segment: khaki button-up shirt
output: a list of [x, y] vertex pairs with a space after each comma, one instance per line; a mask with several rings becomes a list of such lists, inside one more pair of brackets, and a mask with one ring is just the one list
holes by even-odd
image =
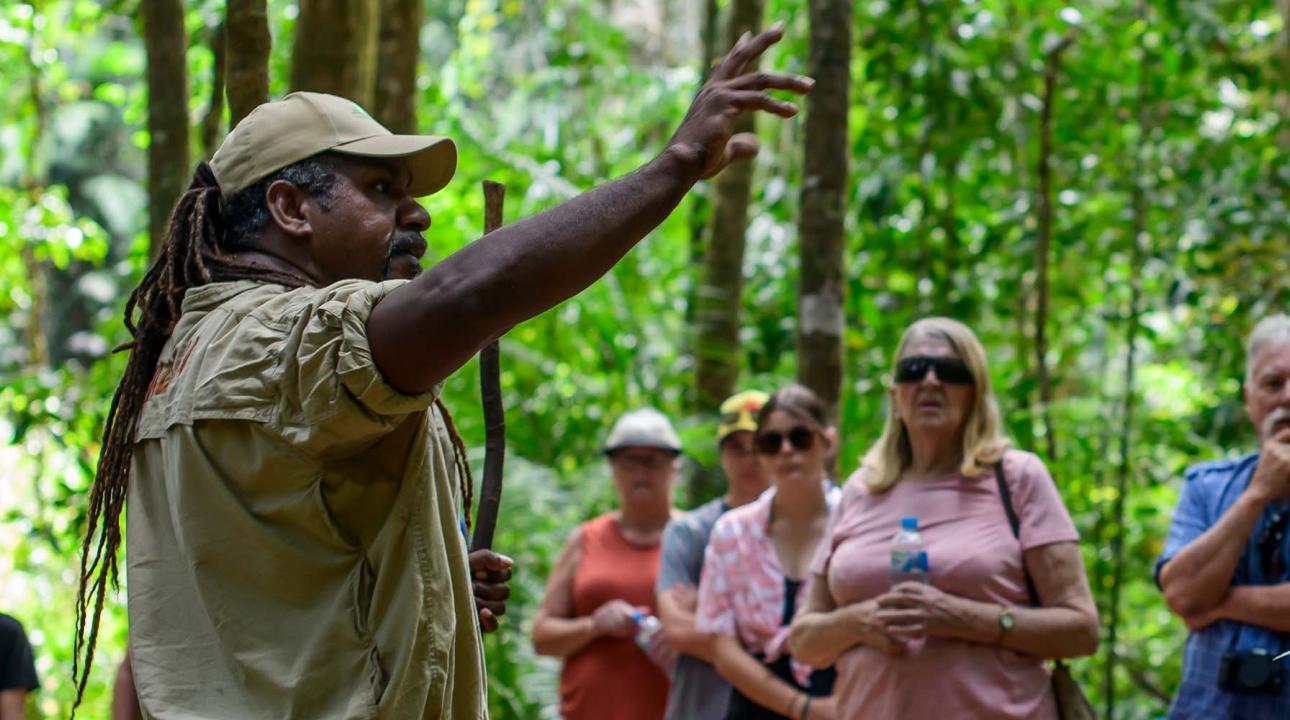
[[364, 328], [373, 305], [401, 282], [344, 281], [328, 287], [292, 289], [252, 282], [211, 284], [187, 292], [180, 321], [163, 352], [140, 420], [129, 488], [127, 549], [130, 638], [134, 677], [147, 718], [486, 718], [484, 665], [459, 514], [460, 500], [450, 441], [434, 402], [438, 389], [410, 397], [387, 385], [373, 363]]

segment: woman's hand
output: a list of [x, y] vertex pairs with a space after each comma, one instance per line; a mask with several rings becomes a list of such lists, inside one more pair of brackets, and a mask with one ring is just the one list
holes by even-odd
[[666, 638], [665, 633], [661, 630], [652, 635], [645, 650], [650, 660], [670, 674], [677, 658], [677, 651]]
[[818, 575], [806, 607], [794, 620], [787, 644], [794, 658], [817, 668], [833, 666], [842, 654], [861, 644], [891, 655], [902, 654], [905, 650], [905, 641], [889, 634], [884, 623], [877, 618], [878, 606], [874, 599], [838, 608], [831, 606], [832, 600]]
[[881, 607], [878, 602], [881, 597], [861, 602], [849, 609], [849, 614], [857, 624], [865, 644], [886, 654], [897, 655], [904, 653], [906, 649], [906, 644], [903, 638], [891, 632], [881, 614]]
[[886, 634], [898, 639], [910, 639], [928, 636], [945, 637], [970, 637], [976, 624], [976, 615], [973, 610], [976, 603], [944, 592], [928, 584], [905, 582], [897, 585], [889, 592], [875, 599], [877, 610], [873, 615], [875, 621]]
[[608, 636], [625, 638], [633, 635], [636, 629], [635, 616], [636, 608], [625, 600], [615, 599], [606, 602], [596, 609], [592, 615], [595, 631], [598, 636]]
[[835, 694], [830, 696], [813, 698], [809, 707], [808, 720], [837, 720], [838, 714]]

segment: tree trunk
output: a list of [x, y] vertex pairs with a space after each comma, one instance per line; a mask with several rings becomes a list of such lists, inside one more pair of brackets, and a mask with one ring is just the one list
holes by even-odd
[[1047, 52], [1044, 73], [1044, 88], [1040, 121], [1040, 147], [1037, 165], [1038, 186], [1036, 202], [1037, 211], [1036, 290], [1036, 307], [1034, 331], [1035, 345], [1036, 375], [1040, 399], [1040, 411], [1044, 427], [1048, 462], [1055, 462], [1057, 458], [1056, 440], [1051, 415], [1052, 388], [1046, 360], [1047, 346], [1046, 328], [1049, 295], [1048, 276], [1053, 219], [1053, 205], [1051, 181], [1052, 131], [1052, 120], [1057, 91], [1057, 78], [1060, 68], [1062, 53], [1073, 43], [1073, 36], [1068, 35]]
[[[686, 307], [686, 326], [691, 329], [689, 338], [691, 354], [697, 358], [697, 339], [700, 335], [696, 320], [697, 316], [698, 294], [702, 279], [705, 236], [709, 224], [711, 208], [707, 185], [700, 185], [692, 192], [689, 216], [689, 274], [691, 281]], [[717, 0], [705, 0], [703, 20], [700, 37], [702, 50], [700, 70], [699, 89], [705, 84], [716, 57], [719, 32], [719, 10]], [[686, 405], [692, 410], [697, 409], [697, 386], [686, 392]]]
[[219, 133], [224, 113], [224, 105], [227, 57], [226, 22], [221, 22], [208, 31], [213, 60], [212, 86], [207, 110], [202, 119], [200, 129], [201, 147], [205, 158], [209, 159], [219, 146]]
[[228, 0], [226, 13], [227, 97], [230, 113], [230, 127], [234, 126], [257, 106], [269, 100], [269, 61], [271, 41], [267, 17], [266, 0]]
[[[740, 312], [743, 286], [742, 270], [753, 163], [739, 162], [727, 167], [716, 179], [712, 232], [704, 252], [702, 281], [696, 292], [696, 377], [698, 409], [704, 412], [715, 411], [723, 399], [732, 393], [738, 372]], [[726, 34], [727, 46], [733, 46], [743, 32], [757, 30], [762, 20], [762, 0], [733, 0]], [[739, 121], [734, 132], [753, 132], [755, 116], [747, 112]]]
[[188, 85], [186, 71], [187, 38], [184, 23], [184, 4], [178, 0], [142, 0], [141, 9], [147, 58], [149, 147], [148, 152], [148, 176], [150, 256], [156, 258], [164, 242], [169, 215], [176, 200], [186, 190], [192, 171], [190, 164], [190, 132], [188, 114]]
[[372, 108], [377, 42], [379, 30], [379, 0], [300, 0], [294, 40], [291, 79], [291, 89], [329, 93], [350, 99], [365, 108]]
[[798, 380], [824, 399], [832, 423], [838, 421], [843, 373], [844, 289], [845, 220], [849, 148], [848, 126], [851, 31], [855, 0], [810, 0], [810, 72], [818, 87], [808, 96], [805, 126], [805, 151], [799, 229], [801, 248], [798, 332]]
[[374, 117], [394, 133], [416, 133], [416, 72], [420, 53], [419, 38], [424, 12], [422, 0], [381, 0], [377, 70], [375, 81]]
[[[710, 187], [705, 186], [692, 193], [689, 220], [690, 229], [689, 248], [689, 276], [692, 280], [686, 304], [686, 326], [691, 329], [688, 339], [692, 355], [697, 358], [697, 341], [701, 334], [697, 327], [698, 297], [703, 275], [705, 238], [711, 214]], [[717, 0], [705, 0], [703, 18], [700, 32], [701, 50], [699, 89], [705, 84], [717, 57], [720, 34], [720, 14]], [[720, 468], [708, 467], [693, 462], [687, 484], [689, 506], [695, 506], [723, 492], [723, 480]], [[697, 385], [686, 392], [685, 402], [691, 412], [699, 409]], [[712, 410], [713, 404], [702, 405], [703, 410]]]

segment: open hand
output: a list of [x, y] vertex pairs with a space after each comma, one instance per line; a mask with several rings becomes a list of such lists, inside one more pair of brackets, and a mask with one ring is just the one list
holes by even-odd
[[810, 77], [748, 70], [766, 50], [782, 38], [784, 29], [778, 24], [770, 29], [755, 35], [745, 34], [716, 66], [705, 84], [697, 94], [686, 116], [668, 143], [668, 148], [694, 169], [695, 176], [700, 179], [714, 176], [733, 160], [750, 158], [756, 155], [758, 146], [755, 136], [750, 133], [733, 134], [736, 120], [743, 112], [760, 110], [786, 118], [791, 117], [799, 111], [794, 103], [774, 99], [766, 91], [774, 88], [801, 94], [808, 93], [814, 83]]
[[468, 555], [474, 593], [481, 631], [491, 633], [499, 627], [499, 618], [506, 613], [505, 601], [509, 598], [510, 591], [507, 584], [512, 576], [513, 559], [489, 550], [477, 550]]
[[891, 637], [902, 639], [909, 639], [930, 636], [953, 637], [966, 625], [967, 619], [961, 611], [961, 599], [927, 584], [911, 582], [905, 582], [897, 585], [889, 592], [876, 598], [877, 610], [873, 616]]

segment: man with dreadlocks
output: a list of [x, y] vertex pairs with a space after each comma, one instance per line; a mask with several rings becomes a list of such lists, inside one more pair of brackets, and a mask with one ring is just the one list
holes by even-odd
[[456, 150], [447, 138], [392, 135], [355, 104], [332, 96], [299, 92], [260, 107], [236, 126], [176, 205], [163, 251], [126, 303], [131, 358], [111, 406], [91, 501], [82, 564], [77, 679], [83, 691], [107, 587], [116, 581], [121, 512], [129, 499], [128, 593], [132, 669], [145, 718], [479, 718], [487, 716], [484, 667], [477, 625], [494, 626], [503, 609], [510, 563], [492, 554], [468, 560], [459, 521], [472, 495], [463, 446], [439, 397], [441, 383], [493, 337], [579, 292], [607, 271], [670, 213], [695, 182], [757, 152], [754, 138], [732, 134], [736, 118], [748, 110], [792, 117], [797, 106], [768, 96], [771, 88], [806, 93], [809, 78], [747, 70], [783, 33], [777, 29], [743, 37], [715, 68], [663, 153], [640, 169], [537, 216], [506, 226], [420, 273], [430, 218], [414, 199], [442, 189], [455, 170]]

